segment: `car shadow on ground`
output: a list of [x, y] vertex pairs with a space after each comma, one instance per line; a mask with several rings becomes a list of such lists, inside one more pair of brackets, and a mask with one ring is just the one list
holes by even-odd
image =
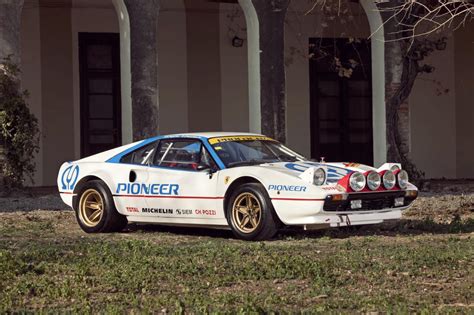
[[470, 233], [474, 232], [474, 219], [461, 220], [460, 218], [454, 218], [451, 222], [441, 223], [436, 222], [430, 219], [403, 219], [396, 221], [373, 225], [354, 226], [307, 231], [294, 229], [288, 229], [281, 232], [279, 237], [302, 238], [319, 238], [324, 237], [337, 238], [341, 239], [358, 236], [413, 236], [427, 234], [447, 234]]
[[129, 224], [124, 231], [126, 233], [134, 233], [138, 232], [146, 234], [147, 233], [155, 233], [159, 232], [172, 234], [176, 236], [198, 236], [216, 238], [220, 238], [224, 239], [233, 238], [233, 234], [230, 230], [195, 227], [172, 226], [155, 224]]
[[[454, 218], [450, 223], [438, 223], [430, 219], [406, 219], [374, 225], [344, 227], [305, 231], [303, 228], [289, 227], [281, 229], [274, 240], [297, 239], [303, 239], [308, 238], [315, 239], [325, 237], [341, 239], [360, 236], [413, 236], [427, 234], [447, 234], [470, 233], [474, 233], [474, 219], [461, 220], [460, 218]], [[132, 224], [127, 227], [125, 233], [133, 233], [137, 232], [144, 233], [154, 233], [159, 232], [172, 234], [176, 236], [195, 236], [226, 239], [233, 239], [235, 238], [230, 230], [224, 230], [193, 227], [183, 227], [156, 225], [138, 225]]]

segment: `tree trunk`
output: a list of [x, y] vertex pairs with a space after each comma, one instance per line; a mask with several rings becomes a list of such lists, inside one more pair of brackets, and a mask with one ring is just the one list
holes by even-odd
[[386, 90], [386, 108], [387, 130], [387, 155], [389, 161], [404, 162], [407, 152], [403, 148], [403, 142], [400, 132], [403, 128], [400, 123], [399, 116], [401, 106], [406, 103], [413, 87], [418, 73], [418, 63], [407, 56], [406, 43], [402, 41], [387, 43], [387, 47], [385, 52], [386, 56], [386, 73], [387, 77]]
[[388, 161], [402, 163], [403, 167], [408, 171], [413, 178], [420, 178], [422, 174], [417, 169], [408, 156], [408, 150], [404, 149], [405, 145], [402, 140], [401, 131], [405, 129], [401, 124], [399, 117], [401, 107], [405, 104], [411, 92], [420, 69], [418, 61], [411, 56], [410, 52], [411, 44], [408, 40], [399, 39], [406, 34], [398, 33], [400, 26], [395, 19], [388, 19], [390, 16], [382, 12], [382, 17], [387, 21], [384, 26], [386, 43], [385, 48], [386, 80], [386, 109], [387, 139], [387, 157]]
[[261, 105], [261, 127], [262, 133], [278, 140], [284, 144], [286, 141], [286, 103], [285, 88], [286, 84], [285, 77], [284, 54], [284, 36], [285, 18], [287, 10], [289, 4], [289, 0], [251, 0], [254, 6], [259, 20], [260, 59]]
[[157, 40], [159, 5], [159, 0], [125, 0], [124, 2], [127, 8], [130, 20], [131, 62], [131, 73], [132, 81], [131, 85], [132, 101], [132, 118], [133, 140], [136, 141], [157, 135], [159, 130], [158, 69], [158, 51]]

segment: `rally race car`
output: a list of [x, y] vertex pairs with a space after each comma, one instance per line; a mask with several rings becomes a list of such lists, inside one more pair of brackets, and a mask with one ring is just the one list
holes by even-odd
[[281, 226], [301, 226], [307, 229], [381, 223], [386, 220], [399, 219], [402, 212], [417, 198], [417, 188], [409, 182], [407, 172], [401, 169], [400, 164], [386, 163], [378, 169], [355, 163], [335, 163], [310, 161], [274, 140], [263, 135], [235, 133], [196, 133], [160, 136], [130, 144], [76, 161], [64, 163], [60, 168], [57, 181], [62, 200], [75, 210], [78, 224], [87, 233], [121, 231], [128, 222], [191, 226], [195, 225], [231, 229], [236, 237], [248, 240], [260, 240], [272, 238]]

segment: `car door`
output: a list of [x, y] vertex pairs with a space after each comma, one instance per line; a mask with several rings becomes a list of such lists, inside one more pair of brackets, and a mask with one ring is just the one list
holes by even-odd
[[142, 146], [133, 151], [128, 153], [121, 158], [119, 163], [113, 164], [113, 176], [111, 176], [112, 182], [110, 188], [114, 198], [116, 207], [119, 212], [126, 215], [133, 216], [140, 215], [142, 209], [147, 207], [146, 198], [143, 198], [143, 192], [146, 191], [146, 183], [148, 179], [148, 166], [158, 144], [158, 141], [153, 141]]
[[191, 139], [177, 138], [161, 140], [148, 171], [148, 185], [150, 192], [150, 196], [146, 198], [147, 208], [142, 209], [142, 215], [158, 218], [160, 222], [211, 224], [218, 224], [219, 219], [225, 219], [224, 214], [217, 212], [218, 204], [222, 203], [222, 196], [217, 196], [217, 166], [200, 139]]

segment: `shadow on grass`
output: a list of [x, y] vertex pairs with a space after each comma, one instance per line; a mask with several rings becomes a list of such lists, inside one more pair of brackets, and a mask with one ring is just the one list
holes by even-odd
[[322, 237], [339, 238], [346, 238], [356, 236], [412, 236], [426, 234], [446, 234], [469, 233], [474, 232], [474, 219], [471, 218], [463, 220], [457, 217], [448, 223], [438, 223], [429, 218], [425, 219], [402, 219], [397, 221], [387, 222], [381, 224], [324, 229], [322, 230], [304, 231], [293, 229], [289, 229], [282, 232], [280, 237], [307, 238], [318, 238]]
[[227, 239], [228, 238], [234, 238], [232, 232], [229, 230], [216, 229], [210, 228], [187, 226], [173, 226], [153, 224], [145, 224], [147, 225], [140, 224], [138, 225], [134, 224], [130, 224], [124, 232], [129, 232], [133, 233], [138, 232], [146, 234], [147, 233], [155, 233], [157, 232], [173, 234], [176, 236], [201, 236], [206, 237]]
[[[381, 224], [361, 226], [356, 226], [306, 231], [298, 227], [288, 227], [281, 230], [274, 240], [283, 240], [287, 238], [297, 239], [329, 237], [332, 238], [347, 238], [357, 236], [399, 236], [404, 235], [409, 236], [425, 234], [445, 234], [468, 233], [474, 232], [474, 219], [471, 218], [463, 220], [459, 218], [455, 218], [449, 223], [438, 223], [429, 218], [425, 219], [402, 219], [398, 221], [386, 222]], [[154, 233], [159, 232], [173, 234], [177, 236], [196, 236], [226, 239], [235, 238], [231, 231], [196, 227], [183, 227], [156, 225], [130, 225], [127, 230], [129, 232]]]

